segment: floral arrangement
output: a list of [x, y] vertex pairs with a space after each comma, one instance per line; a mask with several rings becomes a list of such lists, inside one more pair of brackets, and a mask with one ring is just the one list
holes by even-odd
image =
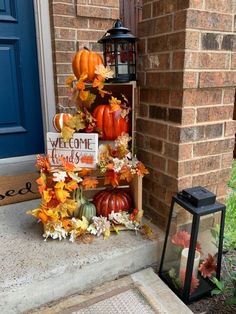
[[62, 129], [61, 134], [64, 140], [67, 141], [73, 136], [74, 132], [82, 131], [85, 132], [96, 132], [102, 135], [102, 130], [97, 127], [96, 120], [91, 112], [91, 106], [95, 101], [98, 93], [102, 98], [106, 95], [110, 95], [109, 104], [110, 112], [114, 112], [114, 116], [117, 121], [121, 117], [128, 120], [128, 116], [131, 110], [126, 97], [122, 94], [121, 96], [122, 100], [116, 99], [118, 98], [112, 96], [110, 91], [104, 89], [106, 79], [113, 78], [114, 73], [109, 66], [105, 67], [103, 64], [95, 65], [95, 75], [94, 79], [91, 83], [87, 83], [88, 74], [82, 73], [78, 80], [75, 76], [69, 76], [66, 81], [66, 85], [68, 86], [69, 90], [69, 98], [71, 102], [75, 104], [76, 109], [76, 113], [74, 114], [64, 122]]
[[[197, 273], [195, 274], [193, 270], [190, 288], [190, 295], [199, 287], [200, 281], [197, 275], [200, 274], [204, 278], [208, 278], [210, 279], [214, 277], [216, 270], [216, 259], [212, 255], [208, 253], [208, 256], [204, 259], [200, 259], [196, 269]], [[189, 248], [190, 240], [190, 235], [186, 230], [181, 230], [174, 234], [171, 238], [171, 242], [175, 247], [180, 254], [180, 256], [184, 249]], [[175, 268], [171, 268], [168, 272], [170, 278], [176, 289], [181, 291], [184, 285], [185, 278], [186, 272], [186, 267], [181, 269], [181, 260], [180, 263], [180, 269], [178, 275]], [[201, 255], [201, 245], [197, 242], [195, 250]]]
[[[106, 239], [110, 234], [110, 230], [118, 232], [120, 227], [131, 230], [140, 230], [141, 226], [140, 223], [143, 212], [142, 209], [130, 208], [130, 213], [124, 212], [110, 214], [109, 217], [99, 217], [93, 216], [91, 225], [86, 217], [82, 217], [78, 218], [78, 208], [81, 204], [83, 191], [96, 188], [98, 181], [92, 174], [92, 169], [82, 168], [78, 169], [71, 163], [62, 158], [60, 167], [56, 168], [51, 166], [48, 157], [39, 155], [37, 159], [36, 167], [40, 170], [40, 176], [37, 182], [39, 187], [39, 191], [42, 196], [42, 201], [39, 208], [27, 212], [36, 217], [39, 221], [43, 223], [45, 240], [49, 237], [61, 240], [69, 236], [71, 242], [85, 234], [90, 234], [98, 236], [103, 235]], [[109, 145], [102, 146], [100, 150], [99, 157], [98, 168], [105, 177], [104, 184], [118, 187], [120, 180], [131, 181], [134, 175], [144, 176], [148, 172], [142, 163], [135, 158], [131, 158], [130, 152], [127, 145], [131, 138], [125, 133], [115, 141], [115, 147], [113, 148]]]
[[[97, 132], [104, 140], [103, 128], [112, 129], [105, 125], [112, 115], [111, 125], [117, 124], [118, 133], [113, 134], [112, 139], [108, 136], [107, 140], [115, 139], [112, 144], [100, 144], [99, 153], [96, 173], [90, 169], [77, 167], [64, 157], [58, 157], [60, 164], [52, 167], [48, 156], [38, 156], [36, 166], [40, 172], [40, 176], [37, 181], [42, 200], [38, 208], [26, 212], [37, 218], [43, 225], [44, 231], [43, 236], [45, 240], [49, 238], [62, 240], [68, 237], [73, 243], [77, 239], [90, 243], [94, 237], [103, 236], [106, 240], [112, 231], [119, 233], [120, 229], [140, 231], [149, 238], [154, 237], [151, 230], [147, 225], [141, 226], [141, 220], [143, 213], [142, 208], [134, 208], [131, 200], [126, 203], [127, 210], [113, 210], [106, 211], [106, 216], [97, 215], [96, 201], [88, 201], [84, 194], [85, 190], [95, 189], [98, 185], [97, 175], [104, 177], [104, 184], [116, 188], [124, 181], [129, 183], [136, 176], [143, 176], [149, 172], [142, 163], [132, 156], [130, 149], [129, 122], [129, 117], [131, 109], [125, 96], [121, 94], [121, 100], [113, 97], [110, 91], [105, 89], [105, 81], [113, 76], [111, 69], [103, 65], [100, 58], [99, 64], [93, 64], [95, 72], [88, 71], [88, 54], [96, 55], [86, 49], [77, 53], [72, 63], [73, 70], [75, 75], [67, 78], [66, 83], [69, 89], [69, 98], [75, 105], [76, 111], [72, 114], [61, 114], [63, 119], [54, 119], [54, 126], [65, 142], [69, 141], [75, 132]], [[101, 112], [97, 116], [91, 107], [98, 95], [110, 97], [109, 104], [104, 105], [108, 111], [106, 118], [101, 121]], [[82, 64], [79, 58], [84, 58]], [[85, 154], [83, 158], [89, 158]], [[82, 71], [87, 68], [87, 72]], [[106, 109], [102, 108], [102, 112]]]

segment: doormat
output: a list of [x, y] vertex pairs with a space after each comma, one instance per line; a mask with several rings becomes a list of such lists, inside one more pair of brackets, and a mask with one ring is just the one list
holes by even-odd
[[148, 302], [140, 292], [139, 290], [134, 287], [132, 288], [124, 287], [126, 288], [118, 289], [114, 290], [102, 296], [95, 298], [93, 298], [78, 305], [70, 308], [59, 313], [62, 314], [70, 314], [74, 313], [79, 314], [105, 314], [103, 313], [110, 314], [131, 314], [135, 313], [150, 314], [161, 314], [161, 312], [154, 310]]
[[33, 199], [40, 198], [40, 195], [38, 191], [38, 187], [36, 182], [35, 182], [39, 176], [38, 172], [32, 172], [30, 173], [26, 173], [18, 175], [4, 176], [0, 176], [0, 206], [9, 204], [16, 203]]

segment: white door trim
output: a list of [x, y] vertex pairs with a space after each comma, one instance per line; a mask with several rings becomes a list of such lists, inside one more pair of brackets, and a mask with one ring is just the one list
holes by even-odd
[[[49, 5], [49, 0], [34, 0], [34, 1], [36, 31], [38, 58], [39, 69], [40, 87], [44, 134], [44, 139], [46, 144], [46, 132], [54, 130], [52, 123], [53, 117], [56, 111], [55, 100], [54, 79], [52, 55], [51, 36]], [[26, 156], [0, 159], [0, 175], [13, 175], [21, 173], [35, 171], [35, 167], [36, 155]]]
[[50, 21], [49, 6], [49, 0], [34, 0], [36, 31], [38, 51], [39, 72], [40, 80], [41, 99], [44, 128], [44, 133], [46, 137], [46, 132], [53, 131], [52, 120], [56, 110], [55, 103], [54, 75], [53, 68], [52, 54], [51, 35]]

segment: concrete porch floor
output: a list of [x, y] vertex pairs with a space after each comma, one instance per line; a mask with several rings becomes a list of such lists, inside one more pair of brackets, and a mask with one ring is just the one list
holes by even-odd
[[18, 203], [0, 207], [0, 237], [1, 241], [0, 252], [0, 314], [21, 313], [58, 299], [93, 288], [103, 283], [137, 271], [157, 263], [160, 257], [163, 240], [163, 232], [155, 228], [158, 238], [154, 241], [146, 240], [139, 234], [127, 231], [122, 232], [118, 235], [113, 235], [107, 240], [96, 238], [92, 244], [84, 244], [79, 242], [71, 243], [67, 240], [61, 241], [53, 240], [43, 241], [41, 227], [32, 216], [26, 215], [26, 211], [37, 207], [39, 200], [33, 200], [28, 202]]

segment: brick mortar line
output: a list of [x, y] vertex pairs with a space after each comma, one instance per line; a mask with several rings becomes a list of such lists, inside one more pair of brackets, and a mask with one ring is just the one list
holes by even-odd
[[[180, 106], [172, 106], [168, 104], [164, 104], [154, 103], [142, 101], [140, 102], [145, 105], [160, 107], [162, 108], [173, 109], [177, 109], [181, 110], [188, 109], [192, 109], [207, 108], [227, 106], [234, 106], [234, 103], [229, 104], [219, 103], [221, 104], [204, 105], [197, 105], [189, 106], [191, 105], [179, 107]], [[208, 122], [211, 123], [211, 121]], [[140, 118], [142, 118], [141, 116]]]
[[[177, 162], [181, 162], [195, 160], [205, 158], [212, 156], [220, 156], [225, 152], [218, 153], [213, 153], [209, 155], [205, 156], [193, 156], [193, 154], [191, 159], [189, 159], [179, 160], [172, 157], [170, 157], [163, 155], [163, 153], [153, 151], [151, 148], [144, 148], [140, 146], [136, 146], [140, 149], [148, 153], [149, 152], [154, 152], [154, 155], [156, 155], [159, 157], [169, 160], [167, 159], [172, 160]], [[179, 147], [180, 145], [184, 147], [184, 146], [189, 145], [193, 145], [194, 148], [194, 144], [208, 143], [215, 142], [223, 141], [226, 139], [223, 137], [219, 138], [220, 137], [213, 139], [209, 139], [203, 140], [199, 142], [194, 142], [180, 143], [176, 143], [165, 141], [163, 142], [169, 144], [174, 144], [178, 146]], [[233, 137], [229, 138], [225, 138], [229, 140], [231, 140], [233, 139]], [[224, 153], [224, 154], [231, 153], [231, 151], [230, 151]], [[156, 140], [156, 137], [155, 138]]]
[[[153, 69], [141, 71], [138, 72], [155, 73], [212, 73], [223, 72], [236, 73], [236, 69], [220, 68], [216, 69], [202, 68], [195, 69], [197, 68], [186, 68], [182, 70], [174, 69], [165, 69], [161, 70]], [[234, 86], [236, 85], [231, 85]], [[209, 71], [206, 71], [207, 70]]]
[[[210, 70], [206, 71], [207, 68], [202, 69], [202, 68], [198, 69], [184, 69], [184, 71], [182, 72], [187, 73], [185, 72], [189, 73], [188, 72], [192, 73], [190, 72], [199, 73], [214, 73], [221, 72], [220, 70], [222, 70], [221, 68], [219, 69], [208, 69]], [[230, 73], [236, 73], [236, 69], [223, 69], [224, 71], [222, 72]], [[234, 86], [236, 85], [231, 85]], [[173, 72], [175, 72], [174, 70]]]
[[190, 32], [194, 31], [202, 33], [209, 33], [224, 34], [225, 36], [226, 32], [228, 34], [234, 34], [236, 33], [231, 31], [227, 30], [229, 31], [215, 30], [208, 29], [202, 28], [204, 29], [195, 28], [191, 29], [193, 28], [187, 28], [184, 30], [188, 31], [192, 31]]
[[[79, 7], [83, 7], [92, 8], [90, 9], [94, 8], [98, 8], [105, 9], [103, 8], [105, 7], [101, 5], [99, 6], [100, 5], [86, 4], [80, 4], [76, 3], [76, 7], [81, 6]], [[118, 9], [116, 10], [120, 9], [116, 6], [106, 6], [105, 8], [108, 9]]]
[[[57, 14], [53, 14], [53, 17], [57, 16], [60, 17], [66, 17], [71, 18], [71, 17], [79, 19], [80, 17], [81, 19], [81, 17], [89, 20], [94, 19], [110, 20], [115, 20], [115, 19], [110, 17], [108, 18], [101, 17], [87, 16], [70, 15]], [[60, 28], [60, 26], [56, 26], [54, 27]], [[88, 28], [84, 29], [87, 30], [88, 30]], [[75, 29], [77, 29], [76, 27]]]
[[[218, 141], [225, 140], [230, 140], [234, 138], [233, 136], [229, 137], [224, 137], [224, 135], [223, 135], [220, 137], [208, 139], [203, 139], [199, 141], [191, 142], [180, 142], [182, 143], [177, 142], [173, 142], [168, 139], [158, 138], [156, 136], [152, 135], [145, 135], [148, 137], [162, 141], [163, 143], [172, 144], [177, 146], [182, 145], [182, 146], [187, 145], [192, 145], [201, 143], [205, 142], [203, 143]], [[139, 134], [143, 135], [143, 133], [140, 133], [136, 131], [137, 134]], [[163, 156], [162, 154], [161, 156]]]
[[[190, 159], [182, 159], [182, 160], [171, 158], [173, 157], [168, 157], [164, 155], [160, 155], [157, 153], [153, 154], [156, 155], [158, 155], [158, 157], [162, 157], [164, 159], [168, 161], [173, 161], [177, 163], [182, 163], [194, 161], [201, 160], [205, 158], [205, 159], [209, 159], [211, 157], [221, 157], [222, 155], [222, 153], [218, 154], [214, 154], [205, 156], [206, 155], [202, 156], [195, 156], [194, 158], [194, 156]], [[139, 147], [141, 150], [146, 152], [147, 153], [153, 153], [153, 151], [151, 150], [147, 150], [143, 149], [140, 147]], [[228, 153], [230, 153], [229, 151]], [[225, 154], [227, 154], [226, 152]]]
[[[173, 177], [173, 175], [167, 172], [163, 172], [161, 169], [157, 169], [150, 166], [147, 167], [150, 168], [154, 170], [154, 171], [158, 171], [160, 173], [168, 176], [174, 179], [175, 180], [179, 181], [183, 179], [190, 178], [192, 178], [206, 174], [216, 173], [220, 171], [218, 170], [230, 169], [230, 167], [224, 168], [220, 168], [204, 172], [199, 172], [201, 173], [191, 175], [187, 175], [180, 177]], [[153, 179], [151, 180], [155, 181], [157, 180]]]
[[[200, 50], [202, 51], [190, 49], [185, 49], [184, 51], [188, 52], [203, 53], [224, 54], [228, 55], [233, 53], [233, 51], [229, 50]], [[174, 53], [176, 51], [175, 49]]]
[[[141, 21], [141, 22], [145, 22], [156, 19], [161, 18], [172, 15], [174, 16], [175, 13], [184, 12], [185, 10], [188, 14], [189, 11], [195, 11], [209, 13], [213, 13], [219, 15], [223, 15], [232, 16], [230, 15], [234, 16], [234, 13], [230, 12], [222, 12], [206, 9], [193, 8], [189, 7], [189, 8], [180, 9], [173, 12], [168, 13], [156, 16], [152, 16]], [[151, 9], [153, 9], [153, 6], [151, 6]], [[152, 5], [152, 2], [151, 3]]]
[[[169, 121], [165, 122], [162, 120], [158, 121], [154, 119], [150, 118], [142, 117], [137, 116], [139, 117], [136, 118], [141, 119], [147, 121], [156, 122], [162, 125], [171, 126], [180, 127], [178, 128], [183, 128], [186, 126], [181, 125], [181, 127], [175, 123], [168, 120]], [[212, 122], [217, 123], [221, 122], [236, 121], [232, 119], [228, 119], [230, 120], [222, 120], [210, 121]], [[203, 126], [207, 124], [203, 122], [202, 123]], [[202, 126], [200, 124], [201, 122], [196, 126]], [[193, 127], [197, 125], [196, 124], [192, 125], [190, 126], [194, 126]], [[209, 123], [211, 122], [206, 121]]]
[[[168, 160], [173, 161], [178, 163], [182, 163], [192, 161], [201, 160], [205, 158], [206, 159], [212, 157], [218, 157], [223, 156], [221, 155], [225, 153], [223, 152], [217, 154], [215, 153], [205, 156], [193, 156], [193, 154], [191, 159], [181, 159], [183, 160], [176, 159], [172, 157], [169, 157], [160, 153], [156, 152], [151, 149], [146, 149], [138, 146], [139, 149], [146, 152], [147, 153], [151, 153], [156, 156], [159, 157], [168, 161]], [[224, 154], [232, 153], [229, 151]], [[220, 139], [215, 139], [218, 140]], [[189, 144], [188, 142], [187, 144]]]
[[[139, 53], [139, 56], [143, 56], [155, 54], [167, 54], [173, 52], [186, 52], [203, 53], [207, 53], [224, 54], [236, 54], [236, 52], [231, 50], [203, 50], [200, 48], [199, 50], [188, 48], [182, 49], [169, 50], [153, 52]], [[236, 32], [235, 35], [236, 37]]]
[[69, 6], [73, 6], [74, 8], [74, 3], [69, 3], [57, 1], [58, 2], [54, 2], [51, 4], [55, 5], [53, 4], [64, 4]]
[[146, 39], [159, 37], [172, 34], [181, 33], [194, 32], [201, 34], [204, 33], [209, 33], [218, 34], [227, 35], [225, 34], [232, 35], [236, 35], [236, 33], [234, 32], [228, 31], [224, 31], [218, 30], [220, 31], [214, 30], [202, 29], [192, 28], [194, 29], [188, 28], [183, 28], [185, 29], [177, 30], [176, 30], [159, 34], [143, 36], [139, 36], [139, 39]]
[[157, 34], [152, 35], [148, 36], [148, 35], [146, 36], [142, 36], [144, 37], [139, 36], [139, 39], [146, 39], [159, 37], [172, 34], [180, 33], [184, 33], [186, 32], [185, 30], [187, 29], [184, 29], [180, 30], [176, 30], [168, 32]]

